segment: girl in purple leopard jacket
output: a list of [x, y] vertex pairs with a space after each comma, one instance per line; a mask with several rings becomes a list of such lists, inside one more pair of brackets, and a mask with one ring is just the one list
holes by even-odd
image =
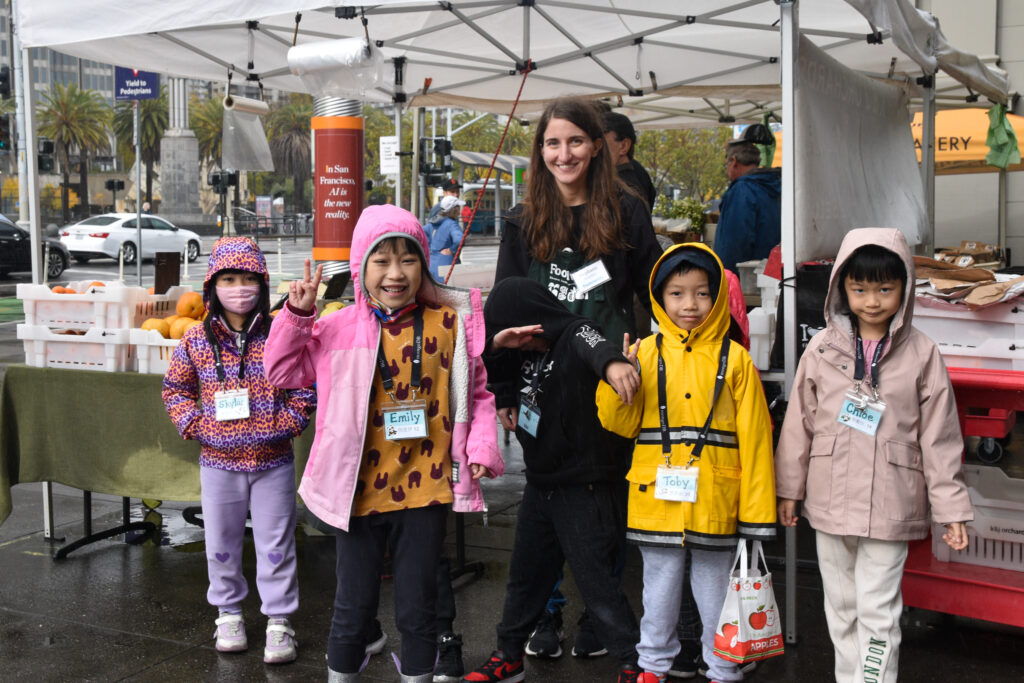
[[239, 652], [248, 649], [241, 607], [249, 589], [241, 568], [246, 517], [250, 507], [257, 564], [257, 586], [268, 621], [264, 662], [285, 663], [296, 659], [296, 642], [288, 618], [299, 606], [294, 528], [296, 521], [296, 494], [292, 438], [305, 430], [315, 406], [315, 393], [310, 389], [284, 390], [269, 384], [264, 375], [264, 347], [269, 327], [269, 277], [263, 253], [249, 238], [233, 237], [219, 239], [213, 246], [202, 292], [209, 314], [202, 324], [190, 327], [175, 350], [163, 382], [162, 396], [169, 414], [183, 438], [200, 442], [200, 479], [209, 581], [208, 601], [219, 610], [215, 635], [218, 652]]

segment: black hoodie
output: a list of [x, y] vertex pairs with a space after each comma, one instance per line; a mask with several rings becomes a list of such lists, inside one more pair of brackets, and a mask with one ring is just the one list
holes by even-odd
[[522, 447], [528, 481], [539, 488], [550, 489], [560, 485], [622, 480], [629, 466], [633, 442], [605, 430], [598, 420], [594, 396], [608, 362], [624, 359], [620, 348], [605, 339], [589, 319], [571, 313], [542, 285], [528, 278], [512, 277], [497, 283], [489, 295], [484, 310], [488, 339], [504, 328], [541, 324], [544, 338], [552, 343], [548, 353], [518, 350], [503, 350], [483, 356], [498, 408], [519, 406], [522, 393], [532, 382], [535, 368], [546, 357], [540, 376], [536, 402], [541, 414], [536, 438], [517, 426], [516, 435]]

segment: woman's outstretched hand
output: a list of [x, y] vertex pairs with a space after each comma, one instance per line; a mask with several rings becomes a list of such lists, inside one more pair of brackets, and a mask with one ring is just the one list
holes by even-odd
[[322, 277], [322, 264], [318, 265], [315, 272], [311, 278], [311, 259], [305, 259], [304, 274], [302, 280], [293, 280], [289, 286], [289, 305], [295, 309], [303, 311], [309, 311], [314, 310], [319, 287]]
[[498, 349], [503, 348], [516, 349], [521, 347], [533, 339], [533, 337], [543, 333], [542, 325], [537, 324], [518, 327], [505, 328], [494, 335], [491, 343], [492, 349]]

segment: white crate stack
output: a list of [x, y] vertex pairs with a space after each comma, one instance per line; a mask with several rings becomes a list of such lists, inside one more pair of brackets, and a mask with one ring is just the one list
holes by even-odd
[[160, 363], [153, 363], [151, 349], [177, 345], [177, 340], [163, 340], [158, 344], [150, 336], [143, 336], [135, 343], [133, 334], [146, 318], [173, 315], [177, 299], [191, 287], [172, 287], [163, 295], [148, 294], [145, 289], [116, 282], [90, 287], [88, 282], [72, 282], [67, 286], [81, 293], [54, 293], [47, 285], [21, 284], [17, 285], [17, 297], [23, 301], [26, 323], [17, 325], [17, 338], [23, 341], [27, 365], [35, 367], [64, 368], [117, 372], [138, 370], [140, 351], [147, 356], [145, 372], [165, 372], [167, 368], [157, 369]]
[[973, 311], [964, 306], [954, 310], [926, 305], [919, 298], [915, 304], [913, 325], [936, 342], [947, 366], [1007, 370], [1024, 370], [1024, 300], [1016, 299]]
[[937, 524], [932, 526], [932, 549], [934, 557], [941, 561], [955, 562], [1024, 572], [1024, 479], [1011, 478], [998, 466], [964, 465], [963, 470], [974, 511], [974, 520], [967, 524], [969, 543], [967, 548], [962, 551], [952, 551], [941, 538], [945, 527]]

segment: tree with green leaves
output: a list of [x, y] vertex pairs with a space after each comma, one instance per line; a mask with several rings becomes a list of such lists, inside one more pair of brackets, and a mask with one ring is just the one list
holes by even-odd
[[42, 95], [42, 100], [37, 108], [37, 126], [39, 135], [52, 140], [63, 177], [61, 196], [64, 222], [71, 222], [69, 191], [71, 166], [70, 155], [72, 150], [77, 150], [80, 161], [80, 187], [85, 189], [81, 193], [85, 198], [82, 215], [88, 216], [88, 159], [90, 153], [107, 149], [111, 120], [111, 111], [109, 106], [98, 92], [80, 89], [76, 84], [55, 84], [52, 90]]
[[310, 129], [313, 112], [313, 104], [311, 96], [300, 94], [292, 94], [282, 105], [272, 108], [267, 121], [267, 135], [276, 173], [292, 176], [293, 184], [292, 202], [295, 211], [303, 213], [306, 207], [305, 196], [305, 185], [311, 174], [311, 148]]
[[223, 101], [219, 98], [211, 98], [203, 100], [193, 97], [189, 107], [189, 124], [197, 139], [200, 162], [220, 168], [223, 132]]
[[721, 195], [728, 186], [728, 179], [724, 170], [725, 144], [732, 136], [731, 128], [726, 127], [670, 130], [642, 130], [638, 135], [635, 157], [649, 172], [657, 192], [661, 194], [668, 186], [678, 187], [683, 195], [704, 202]]
[[[140, 116], [141, 155], [146, 172], [145, 201], [152, 202], [153, 167], [160, 159], [160, 142], [169, 124], [168, 97], [166, 87], [162, 87], [159, 98], [139, 100]], [[114, 129], [118, 144], [118, 152], [129, 166], [135, 163], [135, 146], [133, 142], [134, 115], [134, 102], [121, 102], [116, 106], [114, 114]], [[140, 192], [136, 187], [136, 197]]]

